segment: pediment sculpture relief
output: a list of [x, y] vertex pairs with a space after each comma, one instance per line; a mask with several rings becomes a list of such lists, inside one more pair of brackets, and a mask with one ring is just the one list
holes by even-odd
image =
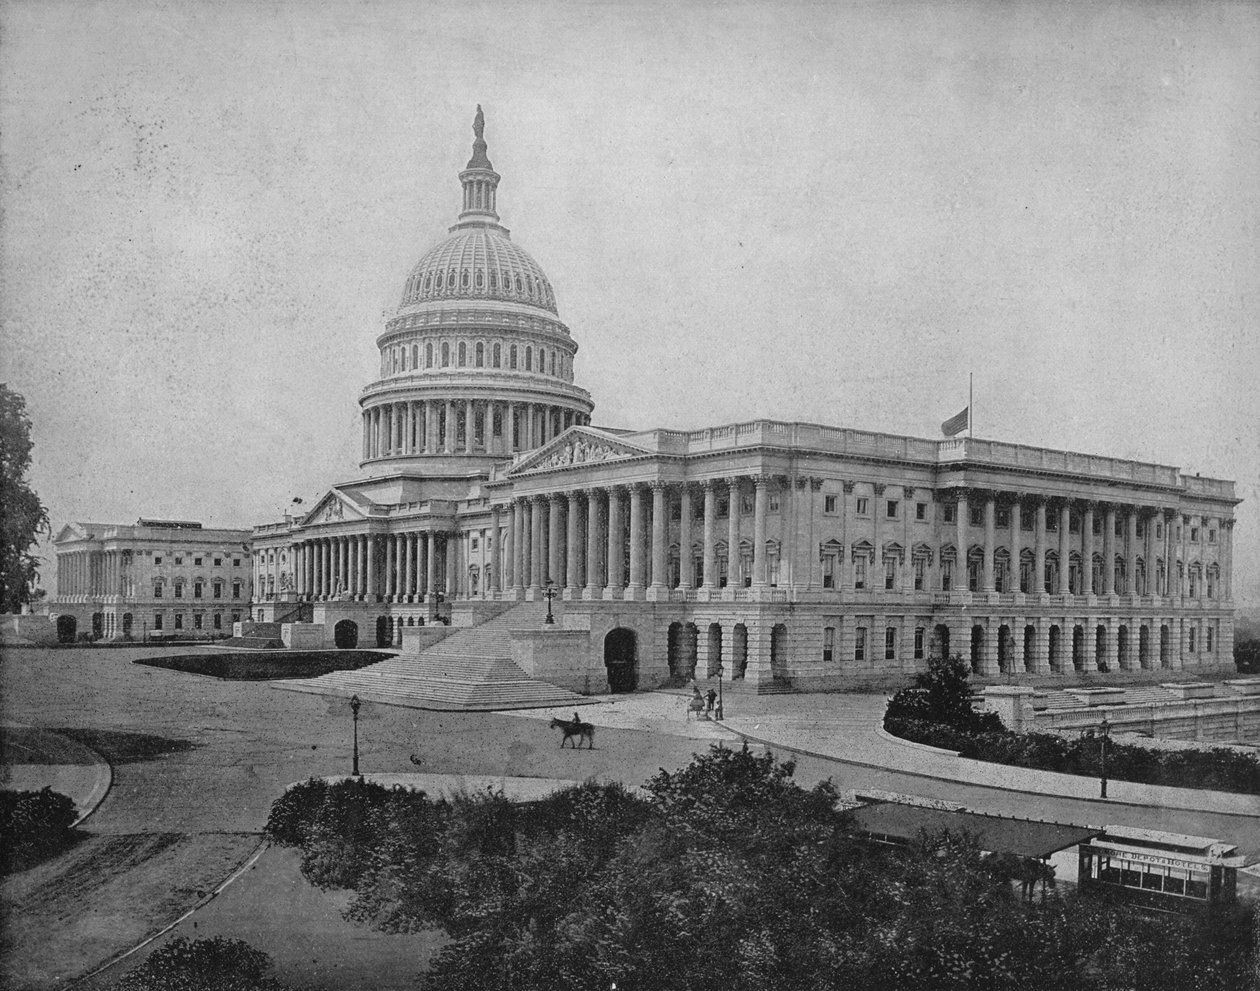
[[622, 452], [608, 445], [579, 439], [554, 452], [531, 467], [537, 469], [559, 467], [574, 464], [608, 461], [624, 456]]

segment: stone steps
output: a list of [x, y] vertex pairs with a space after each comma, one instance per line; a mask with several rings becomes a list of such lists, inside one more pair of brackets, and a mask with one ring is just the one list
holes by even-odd
[[478, 626], [462, 629], [416, 654], [403, 654], [354, 671], [339, 671], [317, 678], [274, 682], [273, 687], [294, 691], [346, 696], [357, 694], [363, 699], [413, 707], [474, 711], [580, 704], [590, 701], [575, 693], [531, 678], [511, 660], [511, 630], [538, 626], [545, 615], [545, 603], [521, 603]]

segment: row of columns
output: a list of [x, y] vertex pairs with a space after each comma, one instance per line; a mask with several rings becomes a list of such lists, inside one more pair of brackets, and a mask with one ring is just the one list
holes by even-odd
[[294, 545], [294, 588], [301, 597], [325, 601], [347, 593], [354, 599], [373, 601], [380, 595], [387, 601], [404, 602], [431, 600], [435, 594], [457, 588], [456, 535], [434, 530], [420, 530], [379, 536], [363, 534], [327, 537], [301, 541]]
[[363, 411], [363, 459], [397, 456], [483, 453], [494, 455], [506, 455], [539, 447], [572, 426], [588, 424], [589, 417], [579, 411], [557, 405], [461, 399], [417, 400], [376, 405]]
[[124, 552], [117, 550], [85, 550], [59, 553], [57, 557], [58, 568], [57, 581], [57, 595], [62, 596], [111, 596], [123, 594], [124, 566]]
[[[1071, 594], [1069, 561], [1073, 548], [1071, 525], [1073, 505], [1080, 510], [1081, 587], [1097, 595], [1134, 591], [1139, 555], [1145, 560], [1148, 589], [1155, 588], [1154, 594], [1178, 596], [1186, 593], [1178, 584], [1176, 560], [1187, 560], [1189, 523], [1174, 509], [1153, 509], [1084, 500], [1003, 499], [995, 492], [978, 493], [984, 505], [983, 592], [995, 591], [996, 511], [1000, 500], [1009, 506], [1009, 557], [1013, 570], [1019, 567], [1023, 538], [1022, 517], [1026, 502], [1033, 511], [1034, 591], [1044, 589], [1047, 553], [1051, 533], [1047, 525], [1049, 512], [1057, 515], [1057, 549], [1059, 565], [1055, 587], [1044, 590], [1061, 595]], [[965, 556], [970, 518], [970, 493], [964, 489], [956, 491], [955, 517], [957, 561], [953, 576], [953, 589], [963, 591], [969, 587]], [[1223, 519], [1219, 530], [1223, 600], [1231, 597], [1229, 558], [1232, 552], [1232, 520]], [[1094, 524], [1098, 512], [1102, 512], [1102, 569], [1099, 587], [1093, 587], [1093, 563], [1097, 542]], [[1116, 520], [1123, 522], [1124, 589], [1117, 587], [1115, 562], [1117, 557]], [[1165, 563], [1163, 587], [1154, 587], [1156, 560], [1161, 554]], [[1139, 519], [1143, 521], [1143, 536], [1139, 539], [1137, 531]], [[1162, 525], [1162, 537], [1156, 538], [1156, 522]]]
[[[702, 575], [698, 577], [690, 550], [695, 522], [694, 487], [657, 481], [514, 498], [507, 507], [492, 507], [491, 533], [497, 535], [506, 523], [506, 560], [501, 567], [492, 559], [493, 591], [538, 591], [550, 581], [565, 588], [572, 598], [580, 592], [584, 598], [655, 597], [674, 584], [669, 579], [669, 523], [674, 500], [679, 503], [680, 565], [676, 588], [714, 587], [717, 580], [717, 497], [720, 492], [728, 495], [727, 548], [733, 548], [731, 573], [739, 546], [741, 478], [712, 479], [702, 483], [704, 506]], [[769, 476], [754, 478], [752, 586], [767, 584], [767, 525]], [[492, 540], [492, 557], [499, 556], [499, 542]]]

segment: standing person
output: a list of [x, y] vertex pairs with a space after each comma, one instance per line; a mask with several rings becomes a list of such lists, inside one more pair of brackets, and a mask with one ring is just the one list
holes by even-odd
[[706, 713], [713, 713], [715, 702], [717, 695], [716, 691], [710, 687], [705, 697], [707, 705], [706, 709]]

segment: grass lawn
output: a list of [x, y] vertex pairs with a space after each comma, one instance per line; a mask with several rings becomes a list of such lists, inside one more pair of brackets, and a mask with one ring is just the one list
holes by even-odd
[[393, 654], [356, 650], [315, 651], [221, 652], [137, 658], [133, 663], [230, 680], [267, 681], [280, 679], [317, 677], [339, 670], [353, 670], [390, 658]]

